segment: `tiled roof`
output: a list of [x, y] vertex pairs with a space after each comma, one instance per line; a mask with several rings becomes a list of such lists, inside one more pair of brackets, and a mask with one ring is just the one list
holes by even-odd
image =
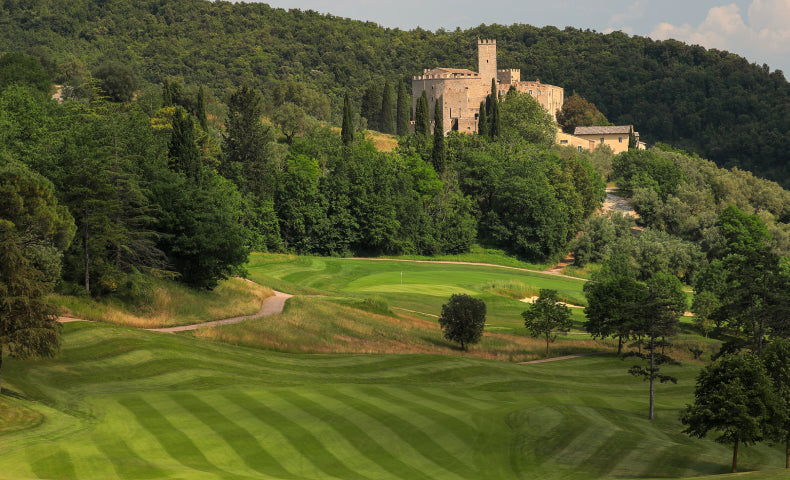
[[629, 134], [632, 127], [631, 125], [625, 125], [623, 126], [602, 126], [580, 127], [576, 127], [574, 131], [574, 135], [594, 135], [617, 134]]

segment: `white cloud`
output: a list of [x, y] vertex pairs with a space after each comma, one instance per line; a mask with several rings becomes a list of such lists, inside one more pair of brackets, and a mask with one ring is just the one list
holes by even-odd
[[[646, 4], [645, 0], [637, 0], [627, 8], [625, 12], [612, 15], [609, 20], [608, 24], [610, 29], [624, 29], [617, 27], [622, 27], [628, 21], [637, 20], [642, 19], [645, 15], [645, 8]], [[624, 28], [630, 28], [629, 26]]]
[[768, 62], [775, 68], [785, 68], [790, 52], [790, 0], [753, 0], [748, 9], [748, 23], [743, 17], [739, 8], [735, 3], [711, 8], [703, 22], [696, 26], [685, 24], [678, 26], [667, 23], [660, 23], [652, 30], [650, 37], [661, 40], [671, 38], [711, 48], [731, 51], [745, 56], [752, 62]]

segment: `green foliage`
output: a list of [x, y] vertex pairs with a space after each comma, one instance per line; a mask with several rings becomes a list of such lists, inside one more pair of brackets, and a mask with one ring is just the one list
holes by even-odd
[[[671, 194], [676, 193], [684, 177], [683, 172], [670, 160], [654, 152], [645, 150], [630, 150], [617, 155], [614, 159], [612, 165], [612, 175], [620, 188], [629, 193], [641, 188], [646, 188], [655, 191], [663, 201]], [[641, 211], [636, 212], [641, 215]]]
[[110, 100], [117, 102], [128, 102], [133, 98], [139, 85], [139, 80], [133, 67], [127, 63], [123, 63], [116, 61], [108, 61], [99, 65], [94, 72], [94, 77], [99, 80], [99, 84], [104, 93], [108, 96]]
[[523, 140], [529, 143], [549, 146], [553, 143], [556, 136], [556, 126], [551, 116], [530, 94], [520, 93], [514, 90], [508, 93], [501, 102], [495, 102], [492, 111], [496, 117], [492, 116], [492, 131], [496, 127], [498, 133], [492, 133], [493, 138], [500, 135], [506, 140], [514, 141]]
[[411, 103], [409, 93], [408, 95], [405, 82], [401, 80], [398, 84], [397, 99], [396, 124], [396, 131], [397, 135], [402, 136], [408, 135], [410, 130]]
[[593, 103], [590, 102], [583, 97], [575, 93], [565, 98], [562, 107], [557, 113], [557, 123], [562, 126], [565, 133], [573, 134], [576, 127], [583, 126], [605, 126], [612, 125]]
[[369, 84], [362, 97], [360, 108], [360, 116], [366, 119], [368, 129], [375, 130], [379, 130], [380, 126], [380, 122], [382, 105], [382, 95], [380, 90], [378, 84], [374, 82]]
[[58, 351], [60, 343], [60, 326], [57, 322], [56, 309], [46, 301], [46, 296], [51, 290], [53, 283], [42, 266], [51, 271], [53, 267], [45, 264], [54, 263], [59, 267], [61, 251], [69, 245], [74, 233], [74, 222], [67, 210], [57, 203], [52, 184], [23, 165], [0, 155], [0, 266], [0, 362], [6, 351], [11, 358], [27, 358], [53, 355]]
[[772, 417], [769, 422], [769, 436], [774, 440], [785, 446], [785, 469], [790, 468], [790, 340], [777, 338], [767, 345], [764, 351], [762, 359], [769, 377], [773, 382], [773, 387], [777, 405], [772, 412]]
[[346, 93], [344, 98], [343, 117], [341, 132], [342, 141], [344, 145], [348, 145], [353, 142], [354, 138], [353, 123], [353, 115], [349, 98], [348, 93]]
[[421, 134], [427, 137], [430, 132], [429, 109], [426, 92], [424, 90], [417, 102], [415, 112], [415, 133]]
[[170, 168], [174, 171], [182, 174], [194, 181], [199, 182], [202, 174], [203, 166], [201, 162], [200, 154], [195, 143], [195, 126], [191, 115], [187, 113], [181, 107], [177, 107], [172, 120], [173, 130], [168, 148], [168, 155], [170, 159]]
[[775, 401], [770, 379], [763, 364], [758, 357], [750, 354], [740, 356], [736, 355], [723, 356], [704, 368], [698, 376], [694, 396], [694, 404], [686, 406], [680, 417], [681, 422], [686, 426], [684, 433], [703, 439], [711, 430], [721, 432], [716, 442], [733, 444], [732, 472], [737, 472], [737, 450], [740, 443], [747, 445], [756, 443], [764, 439], [767, 424], [770, 420]]
[[48, 94], [51, 89], [51, 80], [50, 76], [35, 57], [15, 52], [10, 52], [0, 56], [0, 93], [11, 85], [27, 86], [43, 94]]
[[441, 174], [445, 171], [447, 159], [447, 148], [445, 138], [444, 129], [443, 114], [442, 97], [436, 99], [434, 106], [434, 118], [433, 147], [431, 157], [432, 163], [437, 173]]
[[549, 357], [549, 346], [551, 342], [555, 341], [557, 337], [557, 333], [567, 333], [572, 326], [571, 311], [567, 306], [558, 301], [558, 291], [549, 289], [541, 289], [538, 297], [535, 301], [526, 311], [522, 312], [522, 316], [524, 319], [525, 325], [531, 336], [537, 338], [543, 336], [546, 341], [546, 357]]
[[382, 94], [382, 102], [380, 110], [380, 116], [379, 121], [380, 131], [384, 133], [391, 134], [395, 133], [394, 113], [393, 109], [394, 93], [391, 85], [388, 80], [384, 86]]
[[489, 136], [489, 124], [486, 109], [486, 102], [482, 101], [480, 105], [479, 111], [478, 124], [478, 130], [477, 134], [481, 136]]
[[462, 350], [468, 350], [468, 345], [478, 343], [482, 335], [485, 324], [486, 306], [484, 301], [465, 294], [453, 294], [447, 303], [443, 305], [439, 323], [446, 339], [460, 343]]

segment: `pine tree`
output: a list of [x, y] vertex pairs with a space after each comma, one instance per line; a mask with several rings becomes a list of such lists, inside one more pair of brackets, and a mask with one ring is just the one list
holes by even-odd
[[341, 132], [341, 138], [345, 146], [352, 143], [354, 139], [353, 124], [353, 118], [350, 101], [347, 91], [344, 98], [343, 117]]
[[431, 157], [435, 171], [440, 174], [444, 172], [446, 161], [446, 145], [444, 136], [442, 99], [440, 98], [435, 101], [434, 108], [434, 143]]
[[488, 119], [486, 109], [486, 101], [481, 101], [479, 112], [478, 123], [478, 135], [483, 135], [487, 136], [489, 130]]
[[409, 134], [410, 108], [410, 103], [405, 83], [402, 79], [399, 84], [397, 102], [397, 119], [396, 123], [397, 131], [397, 135], [403, 136]]
[[387, 134], [393, 134], [395, 133], [393, 105], [393, 94], [392, 87], [388, 80], [383, 88], [382, 100], [379, 123], [380, 131]]

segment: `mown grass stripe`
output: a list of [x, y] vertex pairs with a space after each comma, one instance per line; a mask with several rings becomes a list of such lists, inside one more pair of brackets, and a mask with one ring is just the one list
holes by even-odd
[[179, 404], [226, 442], [229, 446], [249, 468], [263, 474], [280, 478], [303, 478], [288, 471], [268, 452], [262, 448], [258, 439], [252, 434], [235, 423], [216, 409], [193, 394], [180, 392], [169, 395], [173, 400]]
[[[364, 395], [374, 398], [382, 407], [389, 411], [397, 412], [401, 415], [406, 414], [412, 421], [417, 421], [435, 437], [440, 431], [446, 431], [456, 439], [455, 446], [467, 450], [471, 450], [478, 432], [468, 423], [457, 417], [448, 414], [442, 410], [429, 407], [420, 401], [408, 400], [394, 392], [398, 389], [391, 388], [385, 389], [377, 387], [364, 389]], [[467, 465], [468, 470], [474, 467]]]
[[122, 479], [145, 479], [162, 478], [166, 476], [166, 472], [135, 453], [122, 438], [113, 437], [105, 434], [100, 436], [94, 435], [93, 440], [96, 447], [106, 458], [111, 464], [118, 477]]
[[344, 415], [338, 414], [337, 410], [328, 408], [324, 405], [291, 391], [280, 390], [272, 392], [286, 402], [304, 411], [309, 412], [325, 421], [328, 427], [334, 430], [344, 437], [357, 451], [376, 464], [383, 470], [390, 473], [397, 478], [401, 478], [405, 480], [422, 479], [431, 479], [425, 473], [396, 457], [379, 443], [379, 439], [374, 438]]
[[194, 443], [180, 430], [175, 427], [168, 419], [142, 398], [138, 396], [119, 399], [118, 403], [133, 414], [138, 424], [154, 436], [164, 449], [166, 453], [176, 461], [187, 467], [200, 471], [212, 473], [220, 473], [227, 478], [245, 478], [220, 469], [211, 463]]
[[399, 414], [380, 407], [376, 403], [365, 400], [360, 396], [353, 397], [339, 391], [323, 391], [322, 394], [345, 404], [366, 412], [388, 428], [398, 437], [408, 444], [415, 443], [421, 445], [420, 454], [430, 462], [436, 464], [439, 468], [463, 478], [477, 478], [476, 472], [471, 472], [463, 463], [462, 458], [448, 451], [420, 428], [404, 418]]
[[[39, 478], [46, 479], [71, 480], [77, 480], [78, 477], [75, 471], [74, 465], [68, 453], [64, 450], [53, 445], [49, 445], [40, 449], [31, 449], [31, 453], [29, 461], [31, 469]], [[42, 454], [45, 447], [48, 451], [51, 447], [52, 452], [47, 454]], [[35, 455], [32, 450], [36, 451]]]
[[279, 431], [303, 456], [327, 476], [343, 479], [356, 479], [361, 480], [365, 477], [347, 467], [343, 462], [327, 449], [325, 445], [308, 430], [296, 422], [277, 411], [265, 405], [259, 401], [242, 392], [223, 392], [222, 396], [239, 407], [243, 409], [260, 421]]
[[434, 388], [420, 387], [415, 387], [402, 390], [418, 398], [430, 400], [436, 405], [440, 405], [444, 408], [449, 408], [460, 414], [474, 412], [484, 410], [490, 403], [470, 396], [465, 392], [460, 389], [444, 389], [440, 391]]

